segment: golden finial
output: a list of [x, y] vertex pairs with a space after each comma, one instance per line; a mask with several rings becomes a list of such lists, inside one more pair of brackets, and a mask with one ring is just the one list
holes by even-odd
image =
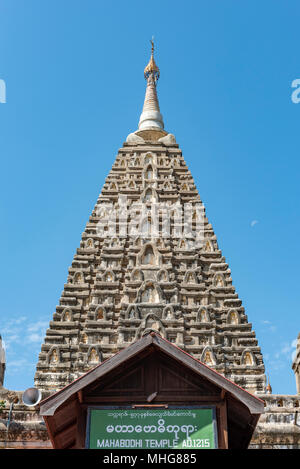
[[144, 72], [145, 79], [148, 79], [152, 74], [156, 82], [158, 80], [160, 73], [159, 69], [155, 62], [154, 57], [154, 38], [153, 36], [151, 41], [150, 39], [151, 47], [151, 57], [149, 62], [147, 66], [145, 67]]

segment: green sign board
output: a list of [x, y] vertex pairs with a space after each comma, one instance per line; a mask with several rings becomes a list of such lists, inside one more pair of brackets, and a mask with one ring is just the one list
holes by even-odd
[[197, 408], [133, 409], [129, 408], [117, 409], [90, 408], [88, 414], [87, 437], [87, 447], [91, 449], [185, 449], [189, 450], [204, 449], [212, 449], [217, 447], [215, 408]]

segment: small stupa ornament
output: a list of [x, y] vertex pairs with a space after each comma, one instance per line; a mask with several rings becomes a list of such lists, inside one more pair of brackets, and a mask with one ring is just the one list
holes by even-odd
[[265, 393], [272, 394], [272, 388], [270, 382], [269, 373], [267, 376], [268, 381], [265, 391], [267, 392]]
[[154, 129], [158, 129], [163, 130], [164, 128], [163, 118], [160, 112], [156, 88], [156, 85], [160, 75], [159, 69], [155, 62], [154, 57], [154, 41], [152, 37], [151, 44], [151, 56], [148, 64], [144, 70], [144, 76], [147, 81], [147, 85], [144, 104], [142, 113], [140, 117], [139, 126], [139, 130]]

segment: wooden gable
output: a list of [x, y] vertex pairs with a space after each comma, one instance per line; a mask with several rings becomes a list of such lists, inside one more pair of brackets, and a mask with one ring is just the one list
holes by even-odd
[[154, 393], [157, 393], [155, 400], [170, 402], [182, 401], [182, 398], [203, 401], [204, 398], [213, 399], [220, 395], [220, 389], [218, 389], [208, 381], [203, 379], [194, 373], [182, 367], [174, 360], [170, 361], [169, 357], [153, 348], [149, 350], [148, 356], [144, 357], [140, 360], [133, 360], [132, 363], [128, 363], [126, 369], [117, 369], [111, 373], [104, 379], [97, 380], [83, 391], [84, 400], [88, 402], [124, 402], [124, 398], [128, 402], [147, 402], [148, 397]]
[[158, 407], [178, 406], [182, 407], [210, 405], [215, 406], [218, 425], [218, 439], [220, 448], [247, 448], [260, 414], [263, 410], [263, 402], [228, 380], [155, 333], [151, 333], [110, 359], [95, 368], [41, 403], [41, 413], [44, 417], [54, 448], [83, 448], [85, 443], [85, 430], [88, 407], [107, 406]]

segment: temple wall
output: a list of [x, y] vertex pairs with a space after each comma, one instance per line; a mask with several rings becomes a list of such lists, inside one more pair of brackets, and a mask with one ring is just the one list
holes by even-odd
[[[300, 395], [285, 395], [266, 394], [258, 396], [266, 402], [265, 413], [261, 416], [255, 431], [249, 449], [300, 449], [300, 418], [299, 413]], [[0, 406], [0, 449], [50, 449], [51, 445], [43, 418], [39, 415], [38, 406], [31, 408], [27, 407], [21, 403], [21, 392], [13, 392], [3, 388], [0, 391], [0, 400], [5, 402], [4, 406]], [[18, 399], [17, 403], [12, 402]], [[44, 393], [43, 397], [47, 397]]]
[[269, 394], [258, 396], [265, 401], [265, 413], [261, 415], [250, 445], [250, 449], [300, 449], [300, 417], [299, 415], [300, 395], [288, 395]]
[[0, 449], [51, 449], [51, 445], [43, 418], [39, 415], [38, 406], [33, 408], [25, 406], [22, 402], [22, 392], [15, 392], [2, 388], [0, 391]]

